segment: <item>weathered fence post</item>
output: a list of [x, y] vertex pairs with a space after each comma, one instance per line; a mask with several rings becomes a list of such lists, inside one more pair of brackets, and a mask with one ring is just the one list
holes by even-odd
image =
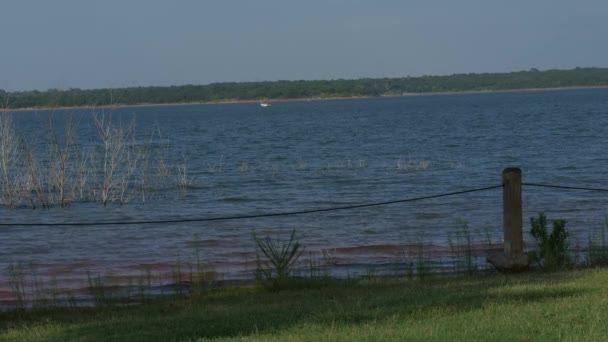
[[504, 169], [502, 173], [503, 189], [503, 220], [504, 242], [504, 252], [492, 255], [487, 258], [488, 262], [495, 266], [498, 270], [514, 272], [525, 270], [529, 264], [528, 257], [524, 254], [523, 231], [522, 198], [521, 193], [521, 170], [518, 168], [510, 167]]
[[523, 224], [522, 211], [521, 186], [521, 170], [518, 168], [507, 168], [502, 171], [503, 189], [503, 219], [504, 241], [504, 254], [509, 257], [523, 254], [523, 233], [522, 228]]

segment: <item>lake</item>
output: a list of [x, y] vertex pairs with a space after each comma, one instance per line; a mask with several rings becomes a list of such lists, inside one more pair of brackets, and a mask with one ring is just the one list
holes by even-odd
[[[148, 146], [157, 157], [151, 158], [148, 173], [157, 175], [144, 188], [136, 184], [126, 186], [123, 201], [112, 201], [105, 207], [92, 197], [72, 198], [66, 207], [32, 208], [25, 200], [15, 207], [0, 207], [3, 223], [118, 222], [201, 218], [294, 211], [406, 199], [501, 184], [501, 169], [510, 166], [522, 167], [524, 182], [602, 188], [608, 188], [608, 89], [463, 94], [314, 101], [276, 102], [264, 109], [256, 103], [134, 107], [103, 110], [125, 128], [134, 119], [132, 145]], [[288, 237], [293, 229], [305, 248], [305, 258], [313, 258], [331, 274], [350, 275], [399, 268], [422, 242], [428, 246], [435, 266], [450, 265], [450, 247], [464, 231], [476, 243], [498, 244], [502, 238], [502, 197], [501, 188], [454, 196], [374, 207], [300, 215], [226, 221], [133, 225], [0, 227], [0, 299], [9, 297], [7, 268], [12, 264], [32, 265], [38, 276], [73, 288], [86, 281], [86, 273], [122, 276], [151, 271], [169, 274], [179, 261], [185, 265], [199, 259], [213, 270], [217, 279], [250, 279], [255, 269], [255, 247], [253, 236]], [[550, 219], [567, 219], [572, 246], [584, 248], [593, 232], [604, 227], [608, 197], [606, 193], [524, 187], [524, 230], [529, 231], [529, 218], [544, 210]], [[43, 165], [48, 143], [48, 111], [28, 111], [12, 113], [17, 133], [41, 156]], [[80, 109], [54, 111], [57, 134], [62, 137], [66, 120], [72, 116], [78, 123], [75, 135], [80, 147], [100, 147], [92, 113], [102, 110]], [[91, 181], [86, 193], [99, 195]]]

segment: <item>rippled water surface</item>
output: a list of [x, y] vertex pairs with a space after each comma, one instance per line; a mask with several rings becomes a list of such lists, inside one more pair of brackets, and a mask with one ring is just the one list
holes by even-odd
[[[94, 202], [73, 202], [68, 207], [46, 209], [0, 208], [3, 223], [157, 220], [255, 214], [321, 208], [418, 197], [500, 184], [503, 167], [521, 166], [525, 182], [607, 188], [608, 89], [448, 95], [274, 103], [272, 107], [262, 109], [257, 103], [208, 105], [133, 107], [113, 110], [114, 117], [129, 120], [134, 112], [137, 132], [142, 136], [160, 129], [167, 149], [171, 173], [184, 161], [193, 184], [185, 191], [170, 182], [145, 195], [134, 192], [128, 204], [104, 207]], [[346, 211], [257, 219], [193, 223], [58, 227], [0, 227], [0, 269], [5, 270], [11, 262], [33, 263], [41, 276], [53, 277], [67, 283], [81, 279], [87, 271], [108, 274], [138, 273], [145, 269], [168, 271], [177, 260], [192, 261], [196, 254], [224, 279], [250, 277], [255, 263], [253, 231], [258, 235], [285, 236], [294, 228], [307, 251], [338, 267], [348, 265], [370, 266], [397, 262], [407, 255], [408, 247], [424, 240], [439, 252], [448, 249], [455, 233], [467, 226], [476, 241], [500, 241], [502, 235], [501, 190], [497, 189], [451, 197]], [[586, 244], [591, 230], [603, 226], [608, 197], [603, 193], [524, 188], [525, 230], [529, 217], [542, 210], [551, 218], [566, 218], [574, 243]], [[45, 124], [47, 112], [14, 112], [17, 127], [26, 139], [34, 139]], [[79, 120], [80, 141], [91, 140], [91, 110], [71, 111]], [[7, 289], [7, 274], [0, 274], [0, 288]], [[65, 120], [66, 112], [56, 112], [57, 121]]]

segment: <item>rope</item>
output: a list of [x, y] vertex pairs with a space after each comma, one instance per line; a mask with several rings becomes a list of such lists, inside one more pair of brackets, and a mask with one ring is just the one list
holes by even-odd
[[503, 187], [503, 185], [497, 185], [441, 194], [405, 199], [346, 206], [306, 210], [272, 213], [248, 215], [201, 218], [190, 218], [166, 220], [144, 221], [108, 222], [88, 222], [54, 223], [0, 223], [0, 227], [13, 226], [25, 227], [36, 226], [45, 226], [49, 227], [56, 226], [91, 226], [114, 225], [131, 225], [184, 223], [199, 222], [225, 221], [232, 220], [255, 219], [259, 218], [283, 216], [308, 214], [315, 213], [365, 208], [417, 201], [444, 197], [489, 190]]
[[552, 185], [543, 184], [535, 183], [522, 183], [523, 186], [541, 187], [546, 188], [552, 188], [570, 190], [576, 190], [593, 191], [608, 192], [608, 189], [597, 188], [577, 187], [570, 186]]

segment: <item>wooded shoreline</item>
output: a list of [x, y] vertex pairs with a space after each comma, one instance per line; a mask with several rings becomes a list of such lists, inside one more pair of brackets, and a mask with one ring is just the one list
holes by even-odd
[[[397, 95], [363, 96], [339, 97], [329, 97], [293, 98], [266, 100], [273, 103], [280, 102], [298, 102], [321, 101], [331, 101], [355, 99], [384, 98], [412, 97], [427, 96], [454, 95], [481, 94], [504, 93], [533, 92], [568, 90], [601, 89], [608, 89], [608, 85], [601, 85], [599, 86], [583, 86], [544, 88], [512, 89], [500, 90], [478, 91], [465, 91], [447, 92], [425, 93], [412, 93]], [[122, 104], [91, 106], [75, 106], [53, 107], [44, 107], [6, 108], [0, 108], [0, 112], [14, 112], [33, 111], [38, 110], [42, 111], [63, 110], [100, 109], [132, 108], [143, 107], [187, 106], [196, 105], [238, 104], [255, 103], [259, 103], [259, 100], [225, 100], [227, 101], [209, 102], [193, 102], [171, 103], [152, 103], [130, 104], [126, 105]]]
[[11, 92], [0, 90], [0, 106], [2, 111], [99, 108], [110, 108], [132, 106], [152, 106], [218, 104], [268, 102], [332, 100], [360, 98], [482, 93], [499, 92], [517, 92], [572, 89], [608, 88], [608, 68], [577, 68], [569, 70], [525, 71], [507, 73], [459, 74], [444, 76], [432, 76], [389, 78], [374, 78], [350, 80], [291, 81], [237, 82], [161, 87], [153, 86], [147, 87], [94, 89], [86, 90], [78, 89]]

